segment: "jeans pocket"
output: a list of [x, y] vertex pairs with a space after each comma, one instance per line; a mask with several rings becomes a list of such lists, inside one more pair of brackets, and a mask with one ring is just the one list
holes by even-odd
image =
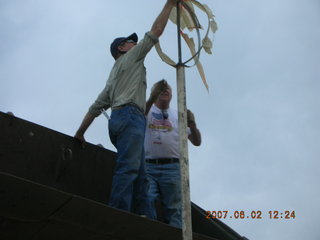
[[145, 116], [138, 108], [134, 107], [133, 106], [130, 110], [131, 115], [130, 118], [131, 120], [144, 129], [145, 132], [146, 123], [146, 119]]
[[130, 117], [130, 113], [126, 107], [123, 108], [118, 110], [113, 111], [109, 123], [109, 132], [113, 135], [117, 135], [121, 133], [125, 128], [128, 122]]

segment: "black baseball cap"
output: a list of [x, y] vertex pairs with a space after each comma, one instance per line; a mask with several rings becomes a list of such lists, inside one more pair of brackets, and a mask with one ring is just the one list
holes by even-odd
[[123, 42], [127, 40], [134, 40], [132, 41], [136, 42], [138, 41], [138, 37], [136, 33], [134, 33], [132, 34], [127, 37], [121, 37], [114, 39], [114, 40], [110, 46], [110, 50], [112, 55], [114, 58], [115, 60], [116, 58], [116, 57], [119, 51], [118, 50], [118, 46]]

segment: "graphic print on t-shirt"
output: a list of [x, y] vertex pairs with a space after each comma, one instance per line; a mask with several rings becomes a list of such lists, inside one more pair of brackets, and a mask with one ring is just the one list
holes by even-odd
[[164, 110], [160, 109], [153, 105], [149, 112], [147, 116], [147, 121], [148, 123], [146, 128], [145, 143], [145, 154], [146, 158], [154, 159], [155, 158], [179, 158], [179, 145], [178, 122], [178, 115], [177, 111], [170, 108]]
[[151, 121], [148, 127], [153, 131], [157, 131], [168, 132], [172, 131], [172, 124], [170, 120], [168, 119], [164, 119], [163, 115], [161, 113], [157, 113], [153, 112], [152, 113]]

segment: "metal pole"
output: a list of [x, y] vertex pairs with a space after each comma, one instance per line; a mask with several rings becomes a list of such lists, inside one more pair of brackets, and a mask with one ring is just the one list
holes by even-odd
[[177, 66], [177, 80], [178, 102], [178, 116], [179, 122], [180, 154], [180, 164], [181, 186], [182, 208], [182, 224], [183, 240], [192, 240], [192, 235], [191, 212], [190, 192], [189, 175], [188, 150], [188, 145], [187, 141], [188, 137], [187, 132], [186, 104], [185, 79], [185, 70], [184, 66]]
[[187, 120], [186, 97], [185, 70], [185, 68], [182, 62], [181, 40], [180, 25], [180, 10], [179, 6], [180, 2], [179, 0], [177, 3], [177, 21], [178, 43], [178, 53], [179, 61], [177, 65], [177, 85], [178, 107], [179, 135], [180, 157], [180, 166], [181, 186], [182, 208], [182, 234], [183, 240], [192, 240], [192, 234], [191, 211], [190, 192], [189, 175], [188, 152], [188, 145], [187, 141], [188, 137], [187, 132]]

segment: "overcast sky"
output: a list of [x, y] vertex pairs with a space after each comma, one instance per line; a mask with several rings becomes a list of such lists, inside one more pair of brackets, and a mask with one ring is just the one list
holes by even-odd
[[[221, 219], [241, 235], [253, 240], [279, 239], [284, 240], [301, 239], [320, 240], [319, 220], [320, 210], [320, 170], [319, 166], [320, 146], [320, 113], [319, 108], [320, 94], [320, 48], [320, 0], [199, 0], [208, 4], [215, 14], [219, 29], [215, 36], [213, 55], [202, 53], [201, 60], [211, 90], [207, 92], [195, 68], [186, 69], [188, 107], [194, 112], [203, 140], [201, 147], [189, 146], [191, 193], [192, 201], [208, 211], [228, 210], [231, 214], [235, 211], [262, 211], [262, 219]], [[73, 136], [87, 110], [104, 86], [114, 61], [109, 52], [109, 45], [115, 37], [126, 36], [135, 31], [141, 39], [149, 29], [164, 4], [165, 0], [126, 0], [122, 1], [92, 0], [0, 0], [0, 112], [12, 111], [19, 117], [69, 135]], [[152, 84], [163, 78], [167, 79], [176, 93], [176, 70], [162, 62], [153, 49], [146, 59], [148, 86], [148, 96]], [[115, 150], [109, 140], [106, 119], [100, 115], [85, 134], [87, 141], [95, 144], [102, 143], [107, 149]], [[177, 55], [175, 26], [171, 22], [160, 40], [163, 50], [175, 60]], [[268, 219], [269, 210], [295, 211], [296, 219]], [[172, 101], [172, 106], [176, 108], [176, 96]], [[188, 52], [184, 51], [185, 59], [189, 57]], [[199, 11], [201, 21], [206, 24]]]

